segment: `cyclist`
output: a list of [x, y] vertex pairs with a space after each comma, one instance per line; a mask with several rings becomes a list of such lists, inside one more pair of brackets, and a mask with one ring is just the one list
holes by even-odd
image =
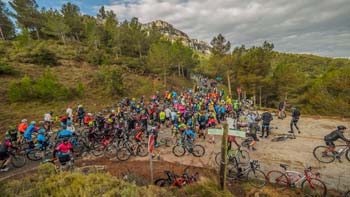
[[10, 138], [10, 141], [12, 144], [17, 143], [18, 140], [20, 135], [18, 131], [15, 127], [10, 126], [8, 131], [6, 132], [6, 136], [7, 134]]
[[67, 139], [73, 136], [74, 134], [72, 131], [68, 130], [67, 131], [67, 126], [63, 126], [63, 129], [62, 130], [58, 132], [57, 137], [59, 139], [63, 139], [61, 138]]
[[28, 141], [29, 147], [30, 148], [34, 148], [34, 144], [33, 142], [32, 135], [33, 133], [38, 131], [39, 129], [40, 128], [36, 127], [36, 123], [35, 121], [31, 121], [30, 125], [28, 127], [24, 133], [24, 136], [27, 141]]
[[293, 107], [292, 108], [292, 119], [290, 123], [290, 128], [292, 129], [288, 132], [293, 133], [294, 133], [293, 128], [293, 124], [298, 131], [299, 134], [300, 132], [299, 127], [297, 125], [298, 122], [301, 114], [300, 115], [300, 111], [297, 108]]
[[46, 161], [45, 156], [46, 158], [46, 153], [47, 147], [49, 144], [48, 140], [45, 134], [45, 129], [41, 129], [39, 130], [38, 131], [37, 140], [38, 146], [40, 149], [42, 153], [42, 161], [44, 162]]
[[265, 131], [266, 131], [266, 135], [265, 137], [266, 139], [269, 135], [270, 129], [270, 123], [273, 119], [273, 118], [271, 113], [267, 111], [265, 111], [262, 115], [262, 135], [259, 137], [263, 138], [264, 136]]
[[92, 115], [93, 114], [89, 113], [84, 117], [84, 125], [87, 126], [88, 126], [88, 124], [92, 119]]
[[74, 133], [75, 132], [75, 128], [71, 121], [67, 121], [67, 125], [66, 129], [72, 131]]
[[28, 127], [27, 120], [28, 119], [23, 119], [20, 124], [19, 124], [17, 128], [20, 134], [19, 138], [19, 142], [23, 140], [23, 137], [24, 133]]
[[186, 130], [183, 132], [182, 131], [182, 136], [181, 134], [183, 141], [185, 141], [190, 142], [195, 141], [196, 135], [197, 134], [193, 132], [192, 128], [188, 126]]
[[239, 150], [241, 146], [240, 146], [236, 140], [236, 137], [231, 135], [229, 135], [228, 138], [228, 151], [232, 149], [232, 141], [238, 148]]
[[53, 120], [52, 118], [53, 112], [48, 113], [44, 114], [44, 119], [46, 126], [47, 124], [47, 128], [50, 132], [51, 128], [51, 127]]
[[1, 167], [0, 171], [7, 171], [9, 170], [8, 165], [11, 161], [11, 154], [10, 154], [8, 149], [11, 148], [17, 149], [17, 147], [14, 147], [12, 143], [10, 141], [10, 136], [8, 135], [6, 135], [4, 140], [0, 145], [0, 160], [5, 160], [4, 164]]
[[58, 145], [55, 149], [53, 153], [53, 158], [56, 158], [56, 154], [58, 153], [58, 158], [62, 166], [63, 165], [64, 165], [71, 160], [71, 153], [74, 153], [73, 149], [73, 145], [71, 144], [67, 138], [65, 138], [62, 143]]
[[[344, 137], [344, 133], [346, 132], [347, 128], [345, 126], [341, 125], [339, 125], [338, 127], [337, 125], [337, 130], [334, 131], [324, 137], [325, 142], [328, 147], [329, 145], [329, 147], [323, 154], [323, 156], [327, 156], [328, 153], [331, 152], [336, 155], [337, 155], [336, 151], [335, 150], [335, 146], [334, 142], [338, 140], [339, 138], [346, 142], [348, 144], [350, 144], [350, 140], [349, 140]], [[337, 157], [338, 160], [339, 158], [339, 156], [335, 156]]]

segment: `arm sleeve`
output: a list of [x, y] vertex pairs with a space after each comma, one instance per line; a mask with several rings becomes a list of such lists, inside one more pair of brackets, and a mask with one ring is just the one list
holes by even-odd
[[344, 133], [339, 132], [339, 137], [344, 141], [348, 143], [350, 143], [350, 140], [346, 139], [344, 135], [342, 134]]

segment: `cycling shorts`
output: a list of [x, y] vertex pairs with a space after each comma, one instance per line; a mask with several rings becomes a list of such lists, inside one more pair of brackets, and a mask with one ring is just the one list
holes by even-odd
[[0, 160], [7, 160], [10, 156], [11, 155], [6, 152], [0, 152]]
[[331, 147], [335, 147], [335, 145], [333, 141], [325, 141], [326, 145]]

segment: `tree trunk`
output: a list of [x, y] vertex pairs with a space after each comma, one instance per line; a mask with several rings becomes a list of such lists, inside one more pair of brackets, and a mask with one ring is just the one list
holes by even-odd
[[229, 73], [227, 71], [227, 76], [228, 84], [229, 94], [230, 98], [232, 98], [232, 94], [231, 85]]
[[141, 45], [139, 43], [139, 55], [140, 59], [142, 56], [141, 49]]
[[6, 40], [5, 39], [2, 28], [1, 27], [0, 25], [0, 35], [2, 40]]
[[184, 73], [184, 67], [183, 66], [181, 67], [182, 71], [182, 77], [185, 78]]
[[36, 28], [36, 31], [37, 39], [40, 40], [39, 30]]
[[181, 75], [181, 67], [179, 63], [178, 65], [178, 72], [179, 78]]
[[65, 35], [63, 34], [61, 34], [61, 37], [64, 44], [64, 46], [66, 46], [66, 42]]

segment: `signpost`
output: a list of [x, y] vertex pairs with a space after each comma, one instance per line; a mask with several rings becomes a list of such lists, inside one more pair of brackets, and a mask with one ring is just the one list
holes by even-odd
[[221, 190], [225, 190], [226, 186], [226, 182], [225, 184], [226, 179], [226, 175], [227, 151], [227, 143], [228, 127], [227, 123], [225, 124], [224, 125], [222, 140], [221, 149], [221, 154], [220, 171], [220, 186]]
[[[246, 137], [246, 132], [238, 130], [233, 129], [229, 128], [231, 129], [228, 129], [228, 135], [244, 138]], [[209, 128], [208, 131], [208, 135], [223, 135], [224, 133], [222, 128], [218, 129], [216, 128]]]
[[153, 161], [152, 157], [154, 148], [154, 136], [152, 133], [149, 137], [148, 146], [148, 150], [150, 157], [150, 170], [151, 180], [151, 184], [153, 184]]

